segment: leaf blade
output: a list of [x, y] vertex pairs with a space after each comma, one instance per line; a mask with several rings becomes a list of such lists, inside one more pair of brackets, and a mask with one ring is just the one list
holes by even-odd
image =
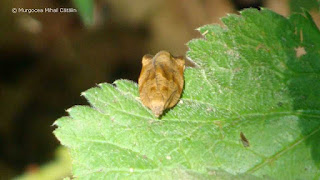
[[[73, 107], [69, 112], [70, 117], [57, 121], [58, 128], [54, 131], [59, 140], [71, 149], [75, 159], [74, 166], [78, 170], [74, 171], [75, 176], [87, 178], [117, 178], [178, 177], [182, 179], [195, 177], [186, 172], [195, 172], [197, 177], [217, 179], [223, 177], [247, 175], [251, 178], [265, 177], [276, 178], [315, 178], [320, 176], [320, 148], [318, 142], [320, 138], [320, 98], [317, 91], [320, 87], [320, 41], [316, 41], [320, 36], [319, 31], [307, 15], [294, 15], [287, 19], [267, 9], [259, 11], [250, 9], [241, 12], [241, 16], [232, 15], [224, 18], [225, 28], [207, 25], [198, 29], [206, 38], [190, 41], [188, 45], [190, 49], [187, 55], [198, 64], [199, 68], [186, 68], [185, 73], [185, 88], [180, 102], [160, 119], [156, 119], [151, 112], [140, 103], [136, 84], [123, 80], [115, 81], [115, 86], [104, 83], [83, 93], [93, 108]], [[250, 147], [244, 147], [241, 141], [240, 133], [244, 133], [250, 143]], [[295, 50], [300, 46], [306, 48], [306, 54], [298, 57]], [[76, 137], [86, 137], [97, 141], [89, 142]], [[222, 172], [223, 176], [214, 176], [215, 172]], [[304, 37], [302, 42], [299, 31], [300, 29]], [[92, 163], [85, 160], [89, 157]], [[71, 142], [73, 137], [75, 142]]]

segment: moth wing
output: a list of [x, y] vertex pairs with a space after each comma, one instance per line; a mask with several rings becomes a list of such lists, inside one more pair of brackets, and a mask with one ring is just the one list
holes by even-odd
[[144, 66], [150, 63], [151, 61], [152, 63], [153, 56], [149, 54], [147, 54], [143, 56], [142, 61], [142, 65]]
[[179, 56], [174, 58], [177, 66], [177, 72], [175, 72], [176, 74], [175, 78], [176, 76], [177, 80], [176, 81], [180, 82], [178, 83], [179, 87], [179, 94], [183, 93], [182, 92], [183, 87], [184, 83], [184, 77], [183, 73], [184, 75], [185, 63], [185, 58], [183, 56]]
[[176, 105], [179, 100], [183, 89], [184, 83], [184, 76], [185, 60], [183, 56], [179, 56], [181, 57], [173, 57], [175, 61], [175, 65], [176, 67], [174, 73], [173, 79], [172, 80], [173, 82], [171, 86], [173, 91], [171, 92], [170, 97], [168, 100], [168, 106], [166, 107], [170, 108]]
[[184, 69], [185, 64], [185, 60], [184, 56], [177, 56], [179, 57], [174, 57], [174, 59], [175, 59], [178, 66], [183, 68]]
[[152, 60], [153, 56], [148, 54], [146, 55], [144, 55], [142, 59], [142, 69], [140, 73], [139, 80], [138, 78], [139, 89], [143, 87], [141, 86], [147, 81], [148, 77], [148, 70], [149, 72], [152, 68]]
[[177, 92], [179, 91], [173, 91], [170, 96], [170, 97], [167, 102], [166, 104], [166, 108], [170, 108], [176, 105], [179, 100], [181, 95]]

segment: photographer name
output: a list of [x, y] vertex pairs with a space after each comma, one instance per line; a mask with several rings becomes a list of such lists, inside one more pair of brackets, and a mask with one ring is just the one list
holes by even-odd
[[30, 13], [28, 14], [33, 13], [76, 13], [77, 11], [77, 9], [73, 8], [42, 8], [36, 9], [20, 8], [13, 8], [12, 11], [14, 13]]

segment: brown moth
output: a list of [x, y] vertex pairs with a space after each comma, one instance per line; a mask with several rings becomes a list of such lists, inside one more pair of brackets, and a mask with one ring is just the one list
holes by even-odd
[[172, 107], [177, 104], [180, 98], [183, 88], [184, 83], [184, 79], [183, 74], [185, 66], [185, 61], [183, 57], [173, 57], [169, 52], [165, 51], [159, 51], [155, 56], [149, 55], [145, 55], [142, 59], [142, 69], [138, 80], [139, 88], [140, 98], [143, 104], [150, 109], [151, 109], [155, 116], [158, 117], [162, 114], [164, 110]]

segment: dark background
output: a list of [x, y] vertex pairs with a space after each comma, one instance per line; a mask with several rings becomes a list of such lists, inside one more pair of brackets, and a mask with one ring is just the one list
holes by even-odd
[[[230, 13], [235, 13], [239, 10], [250, 7], [258, 8], [262, 6], [267, 7], [285, 16], [290, 13], [290, 4], [289, 0], [194, 0], [97, 0], [94, 4], [94, 23], [90, 26], [84, 26], [78, 13], [32, 13], [11, 13], [13, 7], [19, 8], [74, 7], [72, 1], [60, 0], [6, 0], [0, 2], [0, 179], [7, 179], [13, 177], [50, 161], [54, 158], [54, 153], [59, 144], [52, 132], [55, 128], [52, 124], [57, 118], [66, 115], [65, 109], [77, 104], [87, 104], [84, 98], [80, 97], [80, 93], [101, 82], [112, 82], [119, 78], [137, 81], [141, 67], [141, 59], [144, 54], [154, 54], [161, 50], [166, 50], [177, 56], [184, 55], [187, 50], [186, 43], [191, 39], [201, 37], [195, 29], [206, 24], [221, 23], [218, 19]], [[318, 24], [320, 17], [318, 13], [312, 13]]]

